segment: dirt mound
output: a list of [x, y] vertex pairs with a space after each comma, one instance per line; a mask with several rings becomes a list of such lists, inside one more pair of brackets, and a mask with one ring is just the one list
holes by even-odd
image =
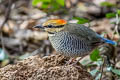
[[13, 65], [9, 65], [4, 67], [0, 69], [0, 80], [93, 80], [90, 74], [86, 71], [85, 70], [85, 69], [78, 67], [80, 68], [75, 67], [71, 65], [67, 65], [65, 66], [66, 61], [68, 61], [68, 59], [61, 55], [50, 55], [52, 56], [48, 56], [41, 58], [38, 56], [32, 56], [29, 58], [19, 62], [17, 64]]

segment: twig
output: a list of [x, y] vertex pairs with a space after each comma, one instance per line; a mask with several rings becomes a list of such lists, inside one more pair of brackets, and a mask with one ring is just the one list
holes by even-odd
[[3, 27], [7, 21], [8, 21], [11, 10], [12, 2], [11, 0], [7, 0], [10, 2], [8, 2], [8, 6], [5, 13], [5, 19], [0, 27], [0, 29], [1, 31]]
[[100, 71], [101, 69], [101, 75], [99, 80], [102, 80], [103, 73], [103, 69], [105, 64], [104, 58], [102, 58], [103, 60], [103, 66], [102, 64]]
[[116, 16], [116, 23], [112, 36], [112, 40], [114, 36], [115, 31], [120, 37], [120, 35], [118, 31], [119, 19], [119, 17], [117, 13]]
[[8, 0], [8, 6], [5, 13], [5, 18], [1, 26], [0, 27], [0, 32], [1, 36], [0, 34], [1, 38], [2, 49], [5, 50], [3, 38], [3, 35], [2, 30], [6, 22], [8, 21], [11, 10], [12, 2], [11, 0]]

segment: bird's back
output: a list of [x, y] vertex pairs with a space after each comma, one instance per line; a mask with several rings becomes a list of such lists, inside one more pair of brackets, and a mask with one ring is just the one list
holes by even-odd
[[102, 42], [100, 36], [99, 38], [98, 34], [88, 27], [85, 26], [80, 24], [70, 23], [72, 24], [66, 24], [65, 31], [69, 31], [70, 34], [74, 36], [74, 35], [80, 38], [81, 39], [87, 40], [92, 43], [94, 43], [99, 42], [97, 43]]

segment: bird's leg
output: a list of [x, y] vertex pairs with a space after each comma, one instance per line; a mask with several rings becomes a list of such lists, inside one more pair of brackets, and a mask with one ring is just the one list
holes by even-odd
[[70, 65], [75, 65], [82, 59], [84, 58], [79, 58], [77, 61], [75, 58], [71, 58], [66, 64], [68, 65], [72, 64]]
[[73, 63], [71, 65], [79, 69], [80, 68], [84, 68], [82, 64], [78, 63], [80, 64], [76, 65], [82, 58], [83, 60], [83, 57], [81, 57]]
[[69, 65], [77, 61], [75, 60], [77, 59], [72, 58], [68, 61], [67, 61], [66, 65]]
[[72, 65], [76, 65], [81, 59], [84, 59], [80, 57], [80, 58], [73, 63], [72, 64]]

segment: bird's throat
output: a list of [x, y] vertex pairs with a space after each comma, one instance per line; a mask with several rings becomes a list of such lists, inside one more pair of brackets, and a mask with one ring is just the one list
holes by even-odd
[[49, 32], [48, 31], [48, 36], [55, 36], [55, 33]]

